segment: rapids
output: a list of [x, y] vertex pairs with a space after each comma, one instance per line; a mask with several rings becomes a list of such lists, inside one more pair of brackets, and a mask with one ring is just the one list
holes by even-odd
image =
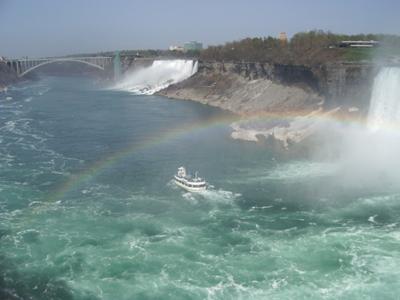
[[[346, 159], [340, 162], [311, 160], [283, 159], [269, 149], [253, 143], [237, 141], [230, 138], [230, 128], [225, 113], [217, 109], [186, 101], [176, 101], [157, 96], [137, 95], [125, 91], [99, 89], [91, 81], [79, 78], [58, 78], [46, 77], [37, 82], [20, 84], [0, 95], [0, 299], [396, 299], [400, 293], [400, 188], [396, 181], [360, 180], [366, 160], [360, 160], [358, 173], [350, 173]], [[181, 165], [200, 172], [213, 187], [204, 193], [192, 194], [181, 190], [171, 183], [172, 176]], [[153, 78], [148, 70], [141, 75], [134, 75], [126, 89], [147, 94], [172, 78], [184, 77], [169, 71]], [[183, 74], [190, 75], [194, 69], [193, 63], [180, 62]], [[144, 90], [143, 78], [152, 83]], [[385, 73], [396, 77], [395, 71], [390, 70]], [[371, 119], [377, 115], [372, 107]]]

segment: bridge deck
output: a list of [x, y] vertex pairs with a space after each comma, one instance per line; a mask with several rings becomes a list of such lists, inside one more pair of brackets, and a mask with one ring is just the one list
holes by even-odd
[[107, 56], [76, 56], [72, 57], [61, 57], [47, 58], [27, 59], [29, 58], [21, 59], [13, 59], [7, 61], [7, 65], [15, 71], [19, 77], [21, 77], [39, 67], [47, 64], [59, 62], [77, 62], [86, 64], [102, 70], [104, 70], [106, 66], [111, 64], [113, 60], [113, 57]]

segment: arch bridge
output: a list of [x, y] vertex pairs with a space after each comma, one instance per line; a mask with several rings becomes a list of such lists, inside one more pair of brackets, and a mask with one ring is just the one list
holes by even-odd
[[64, 62], [74, 62], [81, 63], [97, 68], [101, 70], [105, 70], [109, 66], [113, 64], [113, 57], [105, 56], [95, 56], [91, 57], [65, 57], [51, 58], [29, 59], [18, 59], [8, 60], [7, 63], [8, 66], [15, 71], [19, 78], [34, 70], [42, 66], [53, 63]]

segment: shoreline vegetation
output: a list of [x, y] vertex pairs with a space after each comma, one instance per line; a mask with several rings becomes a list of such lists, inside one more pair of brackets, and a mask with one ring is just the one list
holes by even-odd
[[[383, 34], [360, 34], [352, 35], [336, 34], [319, 30], [312, 30], [314, 31], [295, 33], [293, 37], [285, 41], [278, 38], [270, 37], [246, 38], [238, 41], [228, 42], [223, 45], [211, 46], [201, 51], [199, 58], [203, 60], [228, 61], [254, 61], [287, 64], [292, 64], [311, 65], [345, 61], [349, 62], [370, 61], [377, 57], [390, 58], [393, 56], [400, 55], [400, 36]], [[379, 42], [379, 47], [363, 48], [340, 47], [341, 41], [373, 41]]]
[[[400, 56], [400, 36], [388, 34], [336, 34], [328, 31], [318, 30], [313, 30], [306, 32], [301, 32], [294, 34], [291, 38], [284, 41], [276, 37], [269, 36], [263, 37], [250, 37], [239, 40], [229, 42], [219, 45], [211, 45], [204, 49], [200, 50], [186, 52], [157, 49], [145, 49], [119, 50], [121, 57], [133, 57], [137, 56], [149, 58], [166, 57], [188, 59], [197, 59], [201, 61], [215, 62], [264, 62], [286, 64], [315, 65], [320, 64], [340, 62], [349, 62], [372, 61], [377, 57], [389, 59], [395, 56]], [[373, 40], [379, 42], [379, 46], [372, 48], [349, 48], [340, 47], [340, 42], [351, 40], [369, 41]], [[70, 55], [68, 56], [92, 56], [94, 55], [105, 56], [115, 55], [115, 51], [103, 51], [96, 53], [85, 53]]]
[[[178, 51], [149, 49], [143, 50], [120, 50], [120, 56], [136, 56], [152, 58], [163, 57], [197, 59], [203, 61], [214, 62], [239, 62], [243, 61], [250, 62], [264, 62], [286, 64], [292, 64], [311, 65], [340, 62], [349, 62], [372, 61], [377, 58], [389, 59], [395, 56], [400, 56], [400, 36], [387, 34], [355, 34], [351, 35], [343, 34], [336, 34], [328, 31], [318, 30], [295, 33], [291, 38], [284, 41], [276, 37], [250, 37], [239, 40], [229, 42], [219, 45], [211, 45], [202, 50], [182, 52]], [[349, 40], [368, 41], [378, 41], [380, 46], [371, 48], [364, 48], [340, 47], [340, 42]], [[114, 55], [112, 51], [97, 53], [97, 55]], [[80, 56], [92, 54], [76, 54]]]

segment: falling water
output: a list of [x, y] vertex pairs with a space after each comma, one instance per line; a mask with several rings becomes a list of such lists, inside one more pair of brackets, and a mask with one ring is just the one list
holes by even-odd
[[381, 70], [375, 79], [372, 94], [367, 126], [370, 130], [375, 131], [381, 129], [386, 125], [393, 125], [400, 121], [400, 68], [396, 67], [386, 67]]
[[400, 182], [400, 160], [399, 156], [400, 150], [400, 143], [399, 134], [396, 128], [400, 122], [400, 68], [392, 67], [386, 67], [381, 69], [375, 78], [372, 90], [370, 105], [367, 121], [366, 128], [362, 128], [355, 126], [347, 126], [343, 132], [343, 143], [341, 146], [341, 155], [340, 167], [343, 171], [341, 177], [348, 188], [358, 187], [362, 192], [372, 188], [376, 190], [387, 192], [391, 190], [399, 188], [398, 182]]
[[138, 70], [133, 71], [132, 73], [128, 73], [115, 87], [119, 89], [132, 92], [136, 94], [141, 94], [150, 95], [167, 87], [172, 84], [185, 80], [197, 72], [198, 65], [197, 61], [189, 60], [155, 60], [151, 66]]

